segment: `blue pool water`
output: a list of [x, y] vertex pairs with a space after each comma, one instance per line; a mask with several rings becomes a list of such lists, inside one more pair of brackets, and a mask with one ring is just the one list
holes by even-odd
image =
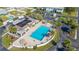
[[44, 37], [49, 31], [50, 29], [48, 27], [44, 26], [40, 26], [39, 28], [34, 31], [31, 35], [31, 37], [41, 41]]

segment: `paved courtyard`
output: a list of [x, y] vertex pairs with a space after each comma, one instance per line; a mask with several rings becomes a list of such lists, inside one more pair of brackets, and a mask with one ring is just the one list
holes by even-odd
[[29, 29], [23, 36], [16, 40], [13, 44], [13, 46], [18, 47], [26, 47], [24, 46], [32, 47], [33, 46], [42, 44], [48, 41], [49, 38], [51, 38], [51, 36], [47, 37], [44, 37], [42, 41], [40, 41], [31, 37], [30, 35], [39, 27], [43, 25], [44, 26], [50, 27], [52, 25], [48, 23], [42, 24], [44, 23], [40, 22], [33, 27], [29, 28]]

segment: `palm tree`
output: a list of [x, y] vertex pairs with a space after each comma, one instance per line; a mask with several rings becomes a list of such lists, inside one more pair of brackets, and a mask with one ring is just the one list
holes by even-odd
[[9, 32], [14, 33], [18, 32], [17, 31], [17, 28], [14, 26], [10, 25], [9, 28]]
[[65, 39], [67, 40], [63, 40], [65, 41], [62, 43], [65, 48], [67, 48], [71, 47], [72, 44], [70, 40], [69, 39]]
[[72, 44], [70, 40], [69, 39], [65, 39], [67, 40], [63, 40], [65, 41], [62, 43], [64, 48], [66, 49], [64, 50], [71, 51], [76, 51], [76, 50], [73, 46], [72, 48]]
[[54, 21], [55, 26], [56, 28], [61, 26], [63, 24], [57, 20], [58, 21]]

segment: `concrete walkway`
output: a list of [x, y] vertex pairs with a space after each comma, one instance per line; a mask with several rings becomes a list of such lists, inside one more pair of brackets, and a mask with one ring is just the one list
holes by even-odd
[[[38, 44], [41, 44], [42, 41], [44, 42], [45, 40], [39, 41], [31, 37], [30, 36], [36, 29], [42, 25], [43, 25], [40, 21], [39, 23], [34, 26], [35, 27], [30, 28], [28, 32], [27, 32], [22, 36], [20, 38], [13, 42], [12, 46], [11, 46], [7, 49], [11, 49], [13, 46], [18, 47], [22, 47], [20, 48], [24, 47], [23, 41], [21, 44], [20, 41], [25, 39], [25, 42], [26, 40], [28, 44], [26, 45], [31, 46]], [[35, 42], [33, 41], [35, 40]], [[45, 24], [45, 26], [46, 26], [46, 25]]]

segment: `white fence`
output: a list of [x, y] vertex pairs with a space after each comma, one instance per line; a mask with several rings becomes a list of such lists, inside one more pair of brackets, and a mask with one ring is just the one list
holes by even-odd
[[[42, 44], [36, 46], [39, 47], [44, 46], [53, 40], [56, 34], [55, 33], [53, 37], [52, 37], [46, 42]], [[26, 48], [33, 48], [33, 46], [29, 46]]]
[[[44, 46], [52, 41], [56, 35], [56, 34], [55, 32], [53, 36], [49, 38], [49, 40], [44, 43], [37, 45], [36, 46], [39, 47]], [[29, 48], [33, 48], [34, 46], [19, 46], [13, 45], [14, 47], [21, 48], [27, 48], [25, 47]]]
[[53, 40], [55, 36], [54, 34], [54, 36], [50, 38], [47, 42], [43, 43], [44, 44], [37, 45], [37, 47], [43, 46], [47, 44]]
[[[42, 44], [37, 45], [37, 47], [45, 46], [47, 44], [53, 40], [55, 36], [57, 34], [53, 34], [55, 35], [53, 36], [46, 42]], [[20, 46], [13, 45], [14, 47], [23, 48], [27, 48], [25, 47], [29, 48], [33, 48], [35, 46]]]

